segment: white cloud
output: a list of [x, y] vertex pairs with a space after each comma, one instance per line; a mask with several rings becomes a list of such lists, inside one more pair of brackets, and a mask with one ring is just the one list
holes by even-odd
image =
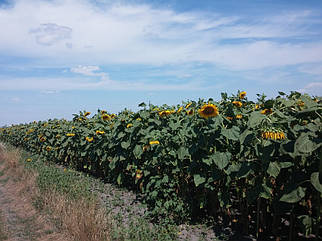
[[[39, 44], [49, 46], [63, 40], [68, 39], [71, 37], [72, 29], [68, 27], [64, 26], [60, 26], [54, 23], [44, 23], [46, 24], [41, 24], [38, 28], [32, 29], [30, 30], [30, 34], [35, 36], [36, 42]], [[71, 43], [66, 43], [67, 45]]]
[[[0, 54], [25, 57], [38, 59], [40, 64], [50, 63], [71, 66], [79, 65], [86, 66], [93, 63], [101, 66], [111, 64], [151, 64], [155, 65], [184, 63], [191, 62], [207, 62], [230, 69], [255, 69], [273, 66], [281, 66], [318, 61], [322, 61], [322, 42], [292, 43], [291, 38], [306, 38], [320, 34], [319, 30], [312, 31], [307, 24], [316, 19], [314, 13], [305, 9], [290, 13], [286, 12], [248, 22], [240, 16], [226, 16], [214, 14], [196, 12], [178, 13], [170, 9], [156, 9], [148, 5], [130, 4], [121, 3], [104, 5], [100, 8], [86, 0], [55, 0], [51, 1], [29, 0], [17, 0], [12, 8], [0, 9], [0, 28], [5, 32], [0, 39]], [[244, 38], [247, 42], [235, 41]]]
[[55, 93], [66, 90], [133, 90], [146, 90], [150, 91], [161, 90], [199, 90], [203, 88], [200, 84], [189, 82], [181, 84], [169, 84], [149, 83], [142, 81], [136, 82], [116, 81], [108, 79], [102, 79], [98, 81], [94, 81], [91, 79], [81, 78], [13, 78], [9, 79], [0, 79], [0, 90], [38, 90], [42, 93], [50, 94]]
[[322, 64], [312, 64], [314, 65], [309, 65], [301, 66], [299, 69], [300, 72], [306, 73], [314, 75], [322, 76]]
[[96, 72], [100, 70], [99, 66], [84, 66], [80, 65], [76, 67], [70, 69], [71, 72], [81, 74], [87, 76], [98, 76], [102, 78], [103, 79], [107, 80], [109, 78], [107, 73], [103, 72]]
[[309, 93], [313, 95], [317, 95], [321, 96], [322, 94], [322, 82], [312, 82], [306, 85], [301, 89], [298, 91], [304, 93]]

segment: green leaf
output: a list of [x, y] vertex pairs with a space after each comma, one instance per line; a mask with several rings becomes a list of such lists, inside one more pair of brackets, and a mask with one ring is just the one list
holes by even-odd
[[220, 170], [224, 169], [228, 164], [231, 158], [231, 153], [227, 152], [223, 153], [221, 152], [218, 152], [214, 153], [211, 157], [214, 162]]
[[117, 178], [117, 184], [120, 185], [122, 184], [122, 174], [120, 173]]
[[253, 128], [259, 125], [265, 117], [266, 116], [262, 114], [258, 111], [255, 111], [250, 114], [249, 119], [247, 125], [249, 128]]
[[311, 217], [307, 215], [302, 215], [297, 217], [300, 223], [300, 227], [301, 227], [303, 233], [304, 231], [305, 235], [306, 236], [307, 236], [312, 233], [313, 223], [314, 225], [316, 220], [315, 220]]
[[263, 184], [262, 185], [262, 191], [261, 189], [260, 197], [267, 199], [270, 199], [271, 198], [272, 188], [268, 187], [265, 183]]
[[146, 104], [143, 102], [142, 102], [137, 106], [142, 107], [146, 107]]
[[121, 145], [123, 149], [128, 149], [129, 145], [130, 147], [130, 142], [121, 142]]
[[322, 185], [319, 180], [319, 172], [315, 172], [311, 174], [311, 178], [310, 179], [311, 183], [314, 187], [315, 189], [321, 193], [322, 193]]
[[279, 175], [281, 168], [278, 162], [271, 162], [270, 161], [269, 166], [267, 170], [267, 173], [271, 176], [275, 178]]
[[306, 133], [304, 133], [296, 140], [295, 145], [296, 150], [301, 153], [310, 153], [314, 151], [317, 147], [317, 144], [310, 140], [309, 135]]
[[178, 155], [178, 159], [182, 160], [186, 158], [188, 155], [189, 157], [189, 152], [188, 148], [187, 148], [183, 146], [182, 146], [178, 149], [177, 153]]
[[280, 162], [279, 165], [281, 168], [281, 169], [286, 168], [293, 166], [294, 166], [294, 163], [290, 162]]
[[280, 199], [280, 201], [288, 203], [296, 203], [302, 199], [305, 195], [305, 191], [306, 189], [299, 186], [299, 187], [283, 195]]
[[254, 139], [255, 136], [253, 132], [254, 131], [246, 130], [240, 135], [239, 139], [241, 144], [243, 144], [247, 145], [250, 141]]
[[202, 177], [198, 174], [195, 174], [194, 177], [194, 182], [197, 188], [200, 184], [201, 184], [205, 182], [206, 180], [206, 178]]
[[138, 145], [136, 145], [133, 151], [134, 156], [138, 159], [140, 158], [143, 153], [143, 149], [142, 146]]
[[213, 162], [214, 161], [210, 158], [204, 158], [203, 157], [202, 162], [208, 165], [208, 166], [212, 166], [211, 165]]
[[224, 128], [221, 130], [221, 134], [227, 138], [231, 140], [237, 141], [238, 139], [239, 141], [240, 130], [238, 126], [233, 126], [232, 128], [228, 129], [224, 129]]

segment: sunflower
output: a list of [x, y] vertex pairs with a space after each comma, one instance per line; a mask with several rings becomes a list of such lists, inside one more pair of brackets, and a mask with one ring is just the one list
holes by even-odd
[[51, 151], [52, 148], [49, 146], [47, 146], [46, 149], [46, 151]]
[[75, 136], [75, 133], [67, 133], [66, 136], [71, 137]]
[[96, 130], [96, 134], [104, 134], [105, 132], [104, 131]]
[[188, 103], [185, 107], [187, 110], [192, 104], [192, 102]]
[[233, 117], [229, 116], [225, 117], [229, 120], [233, 120]]
[[193, 109], [189, 109], [191, 110], [186, 111], [187, 115], [193, 115], [194, 114], [194, 110]]
[[84, 115], [85, 117], [91, 114], [91, 112], [85, 112]]
[[141, 179], [143, 175], [141, 170], [137, 169], [136, 172], [136, 180], [137, 180]]
[[91, 142], [95, 139], [92, 137], [86, 137], [86, 140], [89, 142]]
[[242, 102], [238, 101], [233, 101], [232, 103], [236, 106], [238, 107], [242, 107]]
[[201, 117], [206, 118], [206, 119], [210, 117], [214, 117], [218, 115], [219, 114], [217, 106], [216, 106], [213, 104], [204, 104], [198, 111]]
[[182, 105], [177, 111], [177, 113], [180, 113], [183, 109]]
[[270, 139], [274, 140], [281, 139], [285, 139], [285, 135], [284, 132], [280, 131], [264, 131], [266, 132], [262, 132], [262, 138], [265, 139]]
[[244, 99], [244, 97], [245, 97], [247, 93], [244, 91], [243, 91], [239, 93], [239, 97], [240, 99]]
[[112, 115], [109, 117], [114, 118], [116, 117], [116, 114], [110, 114]]
[[156, 144], [160, 144], [160, 142], [156, 140], [157, 141], [150, 141], [149, 144], [152, 145]]
[[105, 110], [101, 110], [101, 114], [106, 114], [108, 112]]
[[242, 117], [242, 115], [241, 114], [237, 114], [236, 117], [236, 119], [241, 119]]
[[166, 111], [160, 111], [159, 114], [160, 117], [164, 117], [169, 115], [173, 113], [173, 112], [169, 110], [164, 110]]
[[304, 107], [305, 103], [302, 101], [300, 101], [296, 104], [300, 107]]
[[129, 125], [128, 123], [126, 127], [129, 128], [133, 126], [133, 124], [129, 123]]
[[104, 114], [103, 113], [102, 118], [105, 122], [107, 120], [111, 120], [111, 116], [107, 114]]
[[263, 114], [267, 115], [272, 113], [272, 110], [270, 109], [265, 109], [261, 111], [261, 114]]

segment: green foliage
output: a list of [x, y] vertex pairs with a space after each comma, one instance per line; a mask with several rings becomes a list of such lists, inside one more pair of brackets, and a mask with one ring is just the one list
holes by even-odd
[[[142, 192], [152, 212], [164, 217], [169, 215], [178, 222], [201, 215], [205, 209], [210, 213], [214, 208], [211, 200], [215, 199], [218, 207], [228, 210], [236, 201], [254, 206], [259, 199], [267, 200], [268, 209], [277, 211], [279, 206], [289, 210], [296, 205], [300, 207], [307, 198], [316, 203], [322, 191], [321, 174], [321, 98], [315, 98], [295, 92], [288, 95], [280, 91], [278, 98], [266, 100], [264, 95], [260, 94], [256, 104], [239, 95], [229, 97], [226, 93], [222, 93], [222, 100], [218, 102], [199, 100], [172, 107], [141, 104], [142, 109], [137, 112], [126, 110], [114, 115], [100, 110], [90, 118], [83, 112], [75, 114], [72, 121], [60, 120], [51, 120], [11, 126], [0, 130], [0, 139], [39, 154], [44, 158], [60, 164], [64, 164], [126, 187]], [[204, 118], [198, 113], [206, 103], [216, 105], [220, 114], [210, 118]], [[310, 218], [317, 218], [319, 206], [313, 205], [316, 209], [310, 212]], [[302, 218], [307, 226], [311, 219]], [[47, 178], [54, 180], [55, 176]]]

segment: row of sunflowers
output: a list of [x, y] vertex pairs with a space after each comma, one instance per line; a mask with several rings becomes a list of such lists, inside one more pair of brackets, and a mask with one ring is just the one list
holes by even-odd
[[[274, 99], [268, 99], [263, 95], [259, 95], [256, 102], [248, 100], [246, 92], [242, 91], [230, 96], [223, 92], [221, 101], [208, 100], [188, 101], [176, 106], [159, 106], [140, 104], [140, 110], [136, 112], [124, 110], [117, 114], [112, 114], [100, 109], [94, 115], [85, 111], [75, 114], [71, 121], [57, 119], [10, 126], [0, 129], [1, 140], [26, 149], [41, 156], [47, 160], [74, 168], [142, 193], [153, 215], [157, 217], [170, 217], [178, 223], [203, 216], [226, 217], [246, 232], [254, 232], [260, 235], [259, 229], [268, 234], [278, 235], [279, 222], [274, 219], [282, 216], [291, 222], [294, 233], [299, 229], [306, 234], [315, 232], [320, 223], [322, 183], [321, 144], [321, 98], [293, 92], [288, 95], [282, 92]], [[249, 230], [253, 221], [255, 219], [253, 230]]]

